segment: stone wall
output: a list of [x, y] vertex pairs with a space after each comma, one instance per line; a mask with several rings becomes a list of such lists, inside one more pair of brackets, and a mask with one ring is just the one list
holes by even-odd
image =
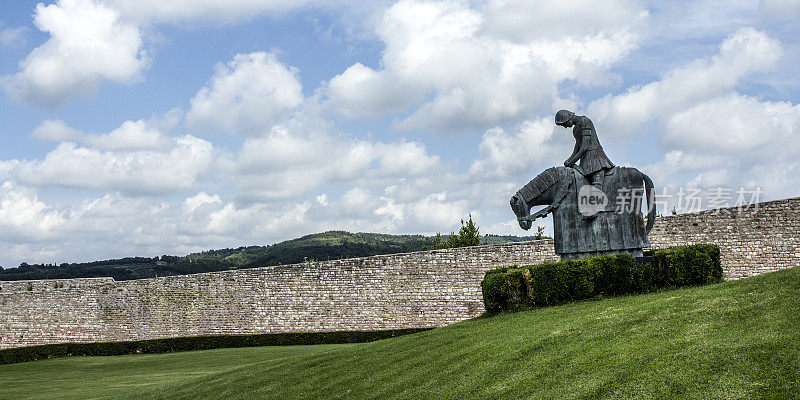
[[513, 264], [524, 264], [557, 258], [552, 250], [552, 240], [400, 254], [127, 281], [115, 281], [109, 278], [97, 279], [0, 282], [0, 348], [62, 342], [118, 341], [181, 336], [311, 331], [366, 330], [440, 326], [480, 315], [483, 311], [480, 283], [487, 269]]
[[[181, 336], [281, 332], [392, 329], [397, 328], [441, 326], [480, 315], [483, 311], [480, 283], [486, 270], [505, 265], [532, 264], [555, 258], [551, 239], [531, 242], [399, 254], [129, 281], [115, 281], [110, 278], [0, 282], [0, 348], [52, 343], [133, 340]], [[654, 248], [711, 241], [720, 245], [726, 278], [733, 279], [800, 265], [800, 197], [759, 204], [757, 208], [739, 214], [735, 208], [659, 218], [650, 236]]]
[[727, 280], [747, 277], [800, 265], [800, 197], [787, 199], [760, 203], [741, 210], [735, 207], [658, 218], [654, 227], [649, 236], [653, 248], [662, 248], [670, 246], [703, 243], [715, 243], [721, 248], [721, 259]]

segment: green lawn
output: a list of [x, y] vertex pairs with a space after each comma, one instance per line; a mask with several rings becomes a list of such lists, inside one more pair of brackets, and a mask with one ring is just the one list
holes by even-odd
[[223, 349], [164, 354], [115, 356], [107, 357], [73, 357], [6, 365], [0, 365], [0, 399], [63, 399], [116, 398], [128, 393], [139, 393], [142, 389], [156, 388], [193, 378], [206, 376], [244, 366], [274, 362], [282, 358], [326, 351], [334, 348], [343, 349], [353, 344], [338, 345], [286, 346]]
[[540, 398], [551, 399], [638, 398], [702, 398], [706, 399], [800, 398], [800, 267], [753, 278], [702, 287], [576, 303], [476, 319], [425, 332], [364, 344], [228, 349], [159, 355], [69, 358], [0, 366], [0, 398], [87, 398], [107, 396], [114, 398], [277, 398], [409, 398]]

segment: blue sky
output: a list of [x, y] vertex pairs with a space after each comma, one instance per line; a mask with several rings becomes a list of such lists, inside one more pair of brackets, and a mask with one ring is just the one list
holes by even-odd
[[[759, 191], [760, 201], [797, 196], [800, 146], [799, 0], [682, 2], [610, 1], [382, 1], [182, 0], [61, 0], [53, 2], [6, 2], [0, 5], [0, 130], [5, 144], [0, 151], [0, 265], [10, 267], [23, 261], [61, 263], [137, 255], [184, 254], [205, 249], [271, 243], [329, 229], [390, 233], [450, 232], [470, 212], [484, 233], [520, 234], [507, 200], [522, 185], [548, 166], [561, 165], [573, 147], [571, 132], [552, 124], [554, 112], [565, 107], [592, 118], [606, 152], [616, 164], [635, 166], [652, 177], [663, 198], [662, 210], [682, 209], [674, 194], [694, 187], [707, 195], [724, 187], [733, 206], [737, 190]], [[551, 230], [548, 219], [536, 222]]]

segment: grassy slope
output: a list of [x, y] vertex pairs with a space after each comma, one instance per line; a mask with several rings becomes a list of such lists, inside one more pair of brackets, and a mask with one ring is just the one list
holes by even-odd
[[[202, 376], [183, 374], [140, 389], [127, 386], [123, 392], [133, 398], [518, 398], [524, 397], [570, 399], [606, 397], [613, 398], [799, 398], [800, 390], [800, 267], [754, 278], [703, 287], [577, 303], [477, 319], [426, 332], [367, 344], [311, 348], [269, 348], [222, 350], [203, 353], [216, 356], [210, 371], [191, 363], [195, 353], [169, 354], [176, 370], [182, 370], [185, 362], [202, 372]], [[94, 384], [101, 379], [128, 374], [156, 374], [157, 369], [139, 361], [145, 356], [53, 360], [0, 367], [0, 387], [31, 393], [62, 393], [70, 390], [52, 380], [58, 369], [75, 370], [76, 380], [63, 382], [71, 387]], [[10, 385], [9, 376], [19, 374], [25, 368], [36, 378]], [[225, 352], [257, 352], [261, 356], [243, 357], [242, 364]], [[272, 352], [283, 352], [287, 357], [273, 356]], [[139, 362], [144, 372], [130, 366]], [[253, 363], [257, 357], [264, 357], [266, 361]]]
[[19, 399], [26, 398], [49, 399], [81, 399], [105, 397], [115, 398], [124, 394], [213, 374], [247, 365], [274, 362], [284, 357], [320, 352], [334, 348], [343, 349], [352, 344], [337, 345], [294, 346], [223, 349], [166, 354], [101, 357], [75, 357], [0, 366], [0, 399]]

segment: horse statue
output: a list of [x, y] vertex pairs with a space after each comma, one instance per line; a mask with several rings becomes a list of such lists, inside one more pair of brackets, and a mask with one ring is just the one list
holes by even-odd
[[[560, 255], [562, 260], [583, 258], [598, 255], [628, 253], [638, 256], [642, 256], [642, 248], [651, 247], [647, 235], [654, 225], [655, 215], [653, 182], [648, 176], [634, 168], [615, 166], [603, 172], [602, 186], [592, 186], [587, 177], [574, 168], [558, 166], [546, 169], [518, 191], [509, 202], [521, 228], [528, 231], [534, 220], [552, 213], [554, 220], [554, 242], [555, 252]], [[647, 221], [646, 226], [641, 211], [643, 192], [647, 193]], [[541, 205], [547, 206], [531, 215], [531, 208]]]

